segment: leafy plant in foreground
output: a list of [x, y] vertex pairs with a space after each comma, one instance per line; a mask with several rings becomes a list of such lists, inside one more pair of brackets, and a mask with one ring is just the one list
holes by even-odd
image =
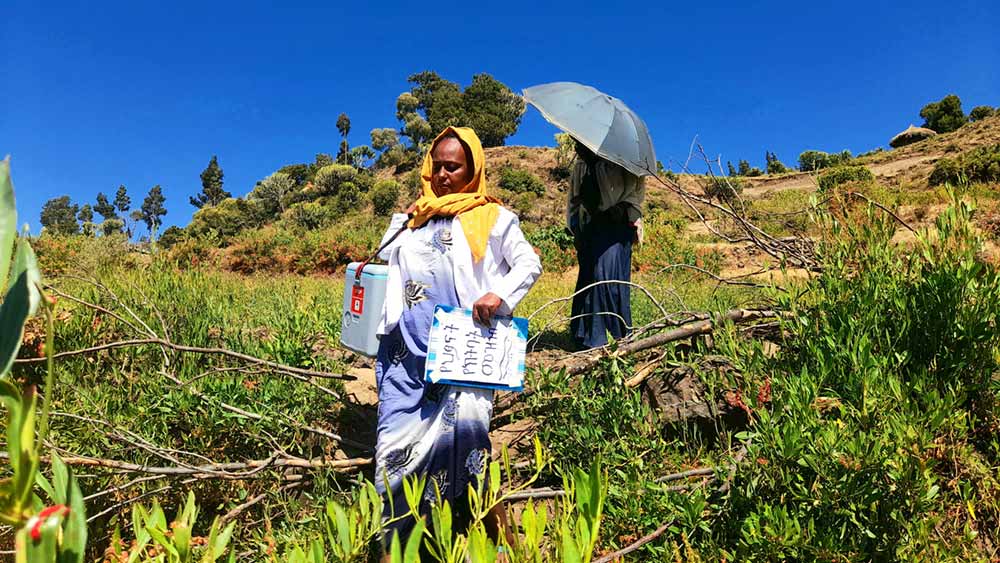
[[[7, 407], [6, 443], [13, 476], [0, 481], [0, 521], [16, 528], [15, 549], [17, 562], [82, 562], [87, 536], [82, 494], [71, 472], [53, 452], [52, 457], [53, 478], [50, 482], [39, 472], [40, 458], [37, 444], [44, 443], [47, 432], [50, 399], [53, 386], [52, 351], [52, 306], [41, 293], [40, 276], [34, 254], [25, 237], [18, 239], [14, 250], [16, 223], [13, 187], [10, 177], [9, 158], [0, 162], [0, 288], [7, 288], [0, 309], [0, 399]], [[46, 352], [50, 358], [37, 442], [35, 432], [36, 394], [32, 385], [22, 392], [10, 377], [10, 370], [20, 347], [25, 321], [36, 313], [39, 307], [43, 308], [48, 323]], [[33, 491], [36, 485], [43, 489], [54, 504], [47, 507]]]

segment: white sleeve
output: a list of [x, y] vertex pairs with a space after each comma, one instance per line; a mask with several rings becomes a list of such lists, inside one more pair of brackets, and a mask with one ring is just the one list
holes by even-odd
[[537, 280], [542, 271], [540, 259], [529, 242], [525, 238], [520, 228], [518, 219], [514, 216], [501, 235], [501, 257], [510, 267], [509, 271], [499, 279], [491, 290], [503, 300], [505, 306], [500, 307], [500, 314], [509, 315]]
[[[381, 247], [405, 225], [408, 219], [408, 215], [401, 213], [394, 213], [391, 218], [390, 224], [379, 245]], [[398, 238], [381, 251], [377, 256], [384, 261], [388, 261], [392, 251], [402, 241]]]

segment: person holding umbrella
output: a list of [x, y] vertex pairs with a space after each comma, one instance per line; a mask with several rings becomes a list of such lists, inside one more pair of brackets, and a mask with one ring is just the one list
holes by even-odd
[[616, 283], [630, 281], [632, 246], [641, 239], [641, 210], [646, 190], [642, 179], [610, 161], [596, 155], [581, 142], [576, 141], [577, 160], [572, 173], [567, 212], [567, 224], [573, 235], [578, 257], [579, 269], [570, 324], [572, 337], [579, 348], [588, 349], [607, 345], [608, 335], [618, 340], [627, 335], [632, 325], [629, 284]]
[[539, 110], [546, 119], [566, 132], [576, 141], [577, 160], [572, 174], [567, 213], [568, 227], [573, 234], [580, 268], [572, 307], [571, 334], [578, 347], [586, 349], [607, 345], [609, 335], [616, 339], [626, 336], [631, 329], [630, 282], [632, 246], [642, 237], [642, 205], [645, 195], [644, 176], [655, 174], [656, 160], [650, 136], [644, 122], [622, 102], [591, 87], [569, 82], [559, 82], [531, 87], [523, 91], [525, 99]]

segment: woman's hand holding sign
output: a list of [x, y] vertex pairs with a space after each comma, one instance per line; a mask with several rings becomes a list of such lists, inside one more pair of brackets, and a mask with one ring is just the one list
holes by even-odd
[[475, 322], [485, 326], [490, 326], [494, 315], [503, 302], [501, 298], [494, 293], [490, 292], [478, 299], [472, 306], [473, 318]]

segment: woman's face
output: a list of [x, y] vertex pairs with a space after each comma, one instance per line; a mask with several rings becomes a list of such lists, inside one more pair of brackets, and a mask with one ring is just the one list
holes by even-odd
[[468, 161], [463, 145], [457, 138], [447, 137], [438, 142], [432, 153], [432, 168], [431, 183], [434, 193], [439, 196], [460, 192], [471, 180], [473, 173], [472, 165]]

